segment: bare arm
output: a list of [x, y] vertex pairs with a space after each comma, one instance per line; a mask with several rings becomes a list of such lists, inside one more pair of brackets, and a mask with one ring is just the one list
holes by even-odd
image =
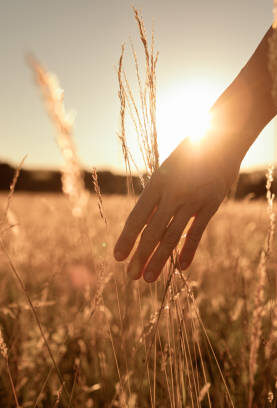
[[114, 254], [117, 260], [121, 261], [128, 257], [139, 235], [143, 229], [137, 248], [128, 266], [129, 276], [133, 279], [137, 279], [143, 275], [146, 281], [151, 282], [156, 280], [170, 255], [178, 243], [185, 227], [192, 217], [193, 221], [187, 234], [183, 248], [180, 255], [180, 267], [185, 270], [191, 263], [203, 233], [208, 223], [228, 192], [238, 173], [241, 162], [248, 149], [265, 126], [276, 115], [276, 108], [271, 97], [272, 81], [268, 68], [268, 41], [273, 32], [270, 28], [251, 58], [236, 78], [219, 98], [211, 109], [212, 119], [211, 129], [205, 136], [202, 142], [198, 145], [193, 144], [188, 138], [184, 140], [153, 175], [127, 220], [123, 230], [115, 246]]
[[[270, 39], [274, 30], [270, 27], [261, 42], [248, 62], [235, 79], [217, 100], [211, 110], [213, 114], [213, 129], [217, 138], [222, 139], [225, 144], [224, 148], [228, 150], [231, 147], [235, 154], [241, 161], [249, 148], [262, 130], [276, 114], [276, 109], [272, 97], [272, 78], [268, 68], [269, 39]], [[212, 140], [216, 138], [211, 136]]]

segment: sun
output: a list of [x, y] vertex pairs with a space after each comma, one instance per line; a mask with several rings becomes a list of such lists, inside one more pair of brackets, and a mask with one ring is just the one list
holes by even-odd
[[209, 110], [216, 97], [216, 91], [209, 86], [197, 84], [187, 84], [183, 86], [177, 86], [164, 94], [157, 100], [157, 126], [160, 157], [162, 162], [185, 137], [189, 137], [193, 142], [199, 142], [211, 125], [211, 116]]

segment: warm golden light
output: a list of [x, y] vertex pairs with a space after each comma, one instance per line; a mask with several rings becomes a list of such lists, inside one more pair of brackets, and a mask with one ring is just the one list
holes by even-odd
[[209, 128], [211, 123], [209, 110], [215, 99], [215, 91], [207, 87], [192, 84], [192, 85], [183, 86], [173, 89], [158, 100], [157, 109], [157, 120], [160, 154], [161, 160], [164, 160], [171, 152], [185, 137], [189, 137], [194, 142], [199, 142]]

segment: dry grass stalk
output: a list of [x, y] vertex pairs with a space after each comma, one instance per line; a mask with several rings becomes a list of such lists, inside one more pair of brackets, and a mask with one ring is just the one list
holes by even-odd
[[[139, 342], [142, 337], [142, 339], [143, 345], [146, 358], [146, 362], [145, 362], [147, 378], [148, 383], [149, 393], [151, 408], [153, 407], [153, 395], [151, 385], [150, 371], [149, 364], [149, 359], [147, 355], [147, 350], [146, 339], [144, 335], [139, 337]], [[142, 306], [141, 293], [139, 288], [139, 286], [137, 290], [139, 307], [141, 323], [141, 327], [144, 327], [144, 320], [142, 310]], [[140, 389], [142, 386], [142, 380], [144, 379], [141, 379]]]
[[264, 247], [261, 254], [257, 272], [257, 277], [258, 279], [256, 289], [254, 296], [254, 305], [250, 330], [250, 341], [249, 364], [249, 380], [248, 403], [248, 407], [251, 408], [253, 403], [254, 391], [253, 391], [255, 380], [255, 375], [257, 371], [257, 363], [258, 351], [261, 343], [263, 315], [266, 303], [265, 295], [266, 279], [266, 271], [267, 263], [271, 253], [273, 237], [275, 230], [275, 216], [273, 206], [275, 197], [271, 190], [271, 186], [273, 179], [273, 166], [269, 166], [267, 174], [267, 181], [266, 185], [267, 195], [266, 193], [267, 201], [267, 205], [269, 217], [269, 223], [267, 236], [265, 240]]
[[[111, 344], [117, 372], [119, 381], [119, 386], [120, 392], [119, 394], [121, 398], [120, 405], [124, 408], [128, 408], [126, 402], [126, 395], [124, 386], [127, 380], [122, 377], [121, 371], [119, 366], [118, 357], [117, 355], [114, 341], [109, 320], [104, 312], [104, 315], [108, 331], [108, 335], [110, 339]], [[101, 297], [103, 307], [104, 305], [104, 300], [102, 296]]]
[[198, 399], [199, 397], [199, 402], [203, 402], [202, 401], [205, 397], [211, 385], [210, 383], [206, 383], [202, 388], [200, 391], [199, 395]]
[[118, 137], [120, 141], [125, 165], [125, 169], [127, 177], [127, 188], [128, 194], [134, 193], [134, 189], [132, 181], [132, 163], [136, 169], [137, 168], [131, 152], [128, 146], [126, 134], [126, 128], [125, 124], [126, 118], [126, 101], [127, 97], [124, 86], [122, 77], [123, 71], [123, 60], [125, 48], [124, 43], [122, 46], [121, 53], [119, 61], [117, 74], [119, 87], [118, 95], [120, 103], [120, 130], [118, 133]]
[[37, 407], [39, 402], [40, 402], [41, 397], [47, 384], [53, 369], [53, 367], [50, 367], [50, 368], [46, 377], [39, 392], [37, 397], [35, 401], [34, 407], [32, 408], [36, 408]]
[[62, 384], [61, 385], [58, 391], [57, 392], [57, 396], [56, 401], [54, 407], [55, 408], [57, 408], [59, 406], [60, 402], [63, 389], [64, 385], [64, 383]]
[[100, 187], [98, 182], [98, 178], [96, 170], [96, 168], [93, 168], [92, 173], [92, 179], [95, 192], [97, 196], [98, 203], [98, 207], [101, 218], [104, 220], [106, 226], [107, 228], [107, 220], [105, 214], [104, 215], [103, 202]]
[[190, 291], [190, 295], [194, 309], [196, 314], [197, 320], [203, 332], [206, 339], [211, 352], [211, 354], [215, 362], [219, 372], [222, 382], [224, 386], [227, 398], [231, 407], [234, 408], [234, 404], [230, 394], [228, 386], [226, 382], [226, 380], [222, 371], [217, 357], [216, 356], [214, 349], [212, 345], [206, 329], [202, 319], [199, 312], [198, 308], [193, 295]]
[[131, 163], [136, 166], [128, 148], [126, 140], [126, 108], [127, 108], [135, 129], [142, 158], [147, 172], [150, 176], [159, 166], [159, 158], [156, 123], [156, 71], [158, 55], [154, 50], [154, 35], [152, 34], [151, 46], [149, 47], [145, 28], [142, 17], [136, 8], [134, 8], [134, 14], [139, 30], [141, 42], [143, 46], [145, 61], [145, 81], [143, 82], [140, 72], [136, 53], [132, 44], [131, 47], [136, 71], [139, 94], [139, 102], [136, 101], [135, 95], [130, 86], [123, 65], [124, 45], [122, 51], [119, 62], [118, 71], [119, 97], [121, 106], [120, 110], [121, 122], [121, 130], [119, 138], [121, 142], [125, 164], [129, 174], [131, 170]]
[[[155, 53], [154, 48], [154, 31], [152, 30], [151, 44], [150, 53], [148, 47], [147, 36], [143, 20], [141, 15], [138, 10], [134, 8], [135, 18], [137, 22], [140, 34], [141, 41], [143, 45], [145, 53], [146, 69], [146, 85], [144, 91], [146, 95], [144, 99], [148, 102], [149, 111], [150, 115], [150, 121], [149, 125], [150, 129], [150, 135], [145, 133], [144, 138], [146, 144], [150, 144], [151, 148], [149, 153], [148, 164], [151, 175], [159, 166], [159, 156], [157, 135], [156, 120], [156, 70], [158, 57], [158, 53]], [[137, 68], [137, 73], [139, 78], [139, 72]]]
[[8, 217], [8, 214], [12, 198], [13, 195], [15, 190], [15, 187], [19, 177], [21, 169], [27, 156], [25, 155], [17, 167], [11, 184], [10, 185], [10, 189], [7, 200], [5, 211], [4, 213], [5, 217]]
[[85, 188], [83, 175], [77, 154], [76, 146], [73, 141], [73, 131], [74, 117], [72, 112], [68, 114], [65, 110], [64, 103], [64, 92], [60, 87], [59, 82], [56, 76], [46, 71], [38, 61], [31, 56], [29, 62], [35, 74], [37, 83], [40, 87], [43, 94], [49, 115], [58, 130], [56, 140], [65, 161], [65, 165], [62, 174], [62, 185], [63, 191], [68, 197], [71, 203], [73, 216], [82, 217], [86, 209], [88, 198], [88, 194]]
[[271, 315], [271, 331], [269, 340], [266, 345], [265, 350], [265, 355], [268, 360], [270, 360], [276, 348], [277, 338], [277, 303], [276, 296], [273, 302], [272, 300]]
[[17, 408], [21, 408], [20, 407], [16, 393], [16, 392], [10, 369], [8, 357], [8, 349], [4, 340], [1, 328], [0, 326], [0, 352], [5, 361], [8, 375], [12, 390], [13, 395], [15, 400], [16, 406]]
[[0, 233], [3, 237], [3, 235], [7, 230], [12, 229], [15, 235], [19, 235], [19, 229], [17, 219], [14, 213], [10, 208], [11, 203], [14, 193], [16, 185], [17, 182], [20, 174], [21, 169], [26, 158], [26, 156], [24, 156], [24, 157], [21, 161], [17, 167], [10, 185], [9, 193], [7, 199], [2, 219], [0, 221], [0, 229], [1, 227]]
[[0, 352], [2, 356], [5, 360], [8, 360], [8, 350], [5, 342], [3, 336], [1, 328], [0, 329]]
[[274, 399], [274, 395], [272, 391], [269, 391], [268, 394], [267, 399], [270, 405], [271, 403], [272, 405], [272, 403]]
[[112, 275], [112, 273], [106, 273], [105, 268], [106, 264], [102, 264], [100, 265], [99, 266], [99, 270], [97, 275], [96, 292], [93, 301], [88, 319], [88, 321], [93, 317], [97, 309], [97, 307], [101, 304], [103, 297], [103, 292], [106, 286], [110, 280]]

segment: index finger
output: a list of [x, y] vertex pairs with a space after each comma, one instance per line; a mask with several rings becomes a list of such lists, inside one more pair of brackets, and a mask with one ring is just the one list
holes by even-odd
[[158, 185], [154, 180], [150, 180], [148, 184], [141, 195], [135, 206], [128, 217], [122, 232], [115, 246], [114, 251], [114, 256], [117, 261], [122, 261], [128, 256], [131, 251], [140, 232], [147, 222], [159, 200], [159, 196]]

